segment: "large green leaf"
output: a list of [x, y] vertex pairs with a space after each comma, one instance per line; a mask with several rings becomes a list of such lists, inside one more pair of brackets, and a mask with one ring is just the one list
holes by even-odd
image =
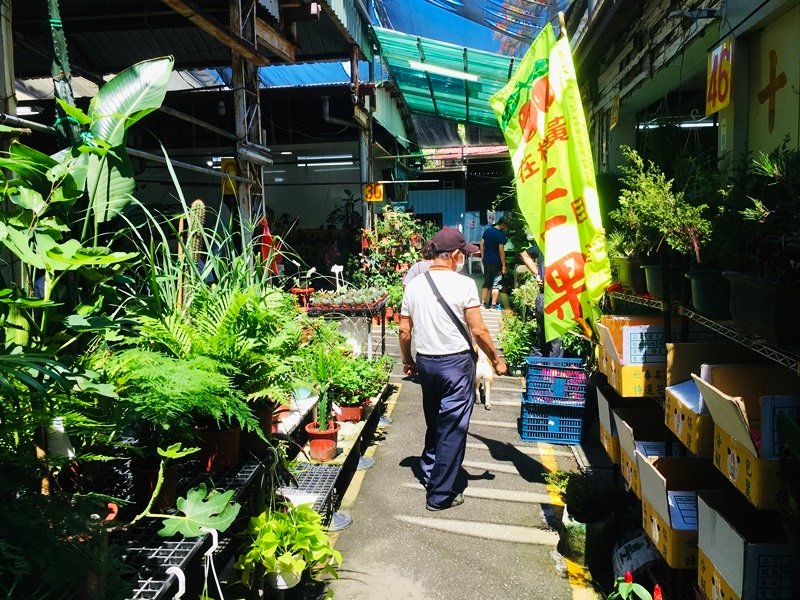
[[44, 197], [49, 196], [52, 185], [46, 176], [48, 170], [57, 164], [56, 160], [45, 154], [18, 142], [11, 142], [8, 153], [12, 164], [3, 165], [16, 173], [20, 181], [23, 181], [25, 186], [34, 189]]
[[105, 156], [89, 155], [86, 182], [90, 205], [95, 219], [98, 223], [103, 223], [115, 217], [131, 202], [135, 188], [135, 182], [133, 176], [133, 168], [129, 158], [122, 148], [109, 151]]
[[157, 533], [161, 536], [168, 537], [180, 532], [185, 537], [198, 537], [205, 533], [201, 528], [214, 529], [222, 533], [232, 524], [240, 509], [240, 504], [231, 501], [233, 489], [222, 493], [215, 490], [207, 491], [205, 484], [201, 484], [196, 488], [188, 491], [185, 498], [179, 498], [177, 502], [177, 509], [183, 513], [163, 519], [163, 528]]
[[123, 145], [125, 129], [146, 115], [160, 107], [166, 94], [169, 77], [175, 60], [170, 56], [140, 62], [121, 72], [102, 87], [90, 102], [89, 113], [93, 121], [91, 131], [94, 136], [106, 141], [112, 146]]

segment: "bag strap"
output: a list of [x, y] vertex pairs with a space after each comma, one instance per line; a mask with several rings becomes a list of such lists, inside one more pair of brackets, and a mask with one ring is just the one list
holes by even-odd
[[427, 270], [424, 274], [437, 300], [467, 342], [471, 356], [476, 361], [478, 357], [477, 352], [475, 351], [471, 340], [463, 324], [458, 318], [448, 303], [442, 297], [429, 272]]

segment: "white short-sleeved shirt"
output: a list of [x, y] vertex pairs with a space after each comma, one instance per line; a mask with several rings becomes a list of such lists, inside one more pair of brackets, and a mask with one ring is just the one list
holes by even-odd
[[[413, 324], [413, 336], [418, 353], [437, 356], [456, 353], [471, 349], [469, 345], [445, 310], [439, 303], [425, 276], [421, 275], [412, 279], [405, 288], [401, 311], [401, 315], [411, 317]], [[450, 270], [430, 269], [430, 274], [443, 298], [461, 321], [469, 336], [469, 328], [466, 322], [465, 309], [480, 306], [477, 287], [471, 278]]]

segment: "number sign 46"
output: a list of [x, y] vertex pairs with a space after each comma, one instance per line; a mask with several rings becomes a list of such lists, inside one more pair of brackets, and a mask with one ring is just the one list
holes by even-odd
[[708, 60], [707, 79], [706, 115], [710, 115], [728, 106], [730, 102], [731, 88], [732, 42], [732, 38], [727, 38], [709, 54]]

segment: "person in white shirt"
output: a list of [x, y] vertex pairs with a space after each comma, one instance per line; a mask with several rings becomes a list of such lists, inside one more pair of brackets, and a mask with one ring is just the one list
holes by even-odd
[[[463, 495], [454, 489], [465, 453], [467, 432], [474, 402], [475, 361], [473, 357], [475, 344], [485, 352], [497, 374], [502, 375], [507, 372], [507, 366], [498, 353], [481, 316], [477, 287], [472, 279], [458, 273], [463, 268], [467, 253], [478, 252], [478, 247], [467, 242], [457, 229], [444, 228], [433, 236], [424, 249], [422, 254], [433, 257], [429, 271], [413, 278], [406, 286], [401, 309], [400, 342], [404, 373], [409, 376], [418, 373], [422, 389], [426, 428], [425, 441], [420, 463], [427, 492], [426, 509], [435, 511], [463, 504]], [[412, 333], [417, 350], [416, 361], [411, 356]]]

